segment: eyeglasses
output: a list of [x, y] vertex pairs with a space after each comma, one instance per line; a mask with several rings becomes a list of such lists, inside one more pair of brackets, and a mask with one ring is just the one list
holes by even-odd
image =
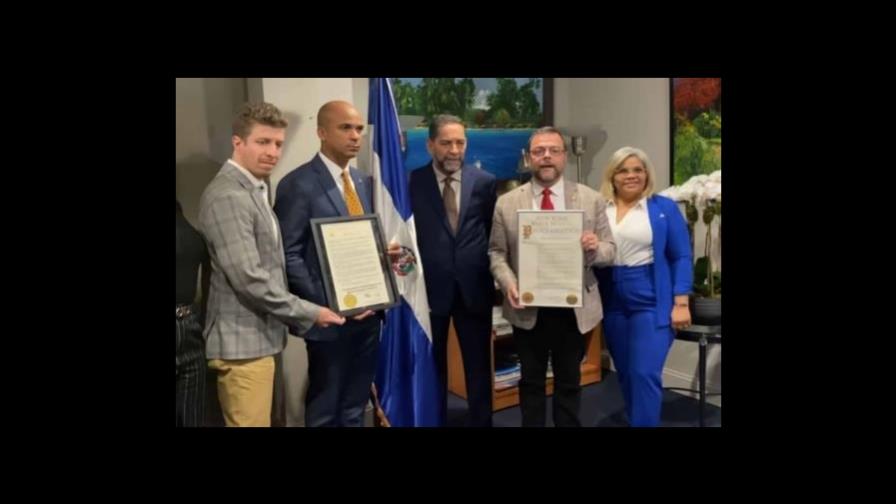
[[552, 147], [548, 148], [542, 147], [536, 147], [530, 151], [530, 154], [537, 157], [543, 157], [548, 151], [552, 156], [556, 156], [560, 154], [566, 150], [558, 147]]
[[642, 175], [646, 173], [645, 169], [641, 167], [636, 167], [632, 169], [626, 168], [619, 168], [615, 170], [614, 174], [622, 174], [627, 175], [633, 173], [637, 175]]

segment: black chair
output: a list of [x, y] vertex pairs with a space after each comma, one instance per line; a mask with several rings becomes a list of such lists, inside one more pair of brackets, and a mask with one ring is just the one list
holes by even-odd
[[721, 344], [721, 325], [693, 325], [688, 328], [677, 332], [675, 338], [679, 340], [697, 342], [699, 346], [698, 375], [699, 390], [688, 389], [673, 387], [667, 387], [666, 390], [681, 390], [691, 392], [695, 392], [699, 394], [699, 426], [704, 427], [705, 419], [706, 389], [706, 357], [708, 344]]

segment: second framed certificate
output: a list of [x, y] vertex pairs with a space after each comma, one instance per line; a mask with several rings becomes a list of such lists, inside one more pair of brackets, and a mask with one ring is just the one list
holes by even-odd
[[584, 260], [581, 240], [584, 224], [584, 210], [554, 211], [518, 210], [518, 244], [519, 258], [518, 287], [521, 303], [525, 306], [558, 307], [583, 307], [583, 268]]
[[323, 281], [329, 308], [344, 316], [351, 316], [369, 309], [374, 311], [398, 305], [398, 293], [380, 230], [379, 222], [375, 214], [349, 217], [319, 218], [310, 221], [321, 269]]

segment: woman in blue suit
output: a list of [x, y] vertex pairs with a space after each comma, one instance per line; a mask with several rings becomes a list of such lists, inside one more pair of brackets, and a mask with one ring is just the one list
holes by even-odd
[[617, 371], [625, 402], [630, 425], [634, 427], [653, 427], [659, 424], [662, 399], [662, 370], [676, 330], [688, 327], [692, 323], [687, 299], [692, 287], [692, 257], [687, 226], [677, 204], [669, 198], [655, 194], [655, 171], [646, 153], [634, 147], [623, 147], [612, 155], [604, 172], [600, 191], [608, 202], [606, 212], [617, 246], [617, 252], [613, 267], [598, 268], [597, 273], [604, 312], [603, 327], [609, 350]]

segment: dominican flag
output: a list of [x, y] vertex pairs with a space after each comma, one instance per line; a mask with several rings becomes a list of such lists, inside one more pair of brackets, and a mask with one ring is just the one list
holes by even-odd
[[423, 269], [419, 254], [407, 180], [401, 148], [401, 133], [390, 83], [387, 78], [370, 78], [368, 123], [372, 125], [371, 146], [371, 166], [374, 183], [375, 210], [382, 222], [387, 242], [397, 242], [402, 248], [402, 258], [393, 266], [400, 295], [400, 305], [387, 311], [380, 344], [376, 383], [380, 402], [390, 423], [395, 427], [439, 426], [440, 401], [438, 379], [432, 352], [432, 335]]

